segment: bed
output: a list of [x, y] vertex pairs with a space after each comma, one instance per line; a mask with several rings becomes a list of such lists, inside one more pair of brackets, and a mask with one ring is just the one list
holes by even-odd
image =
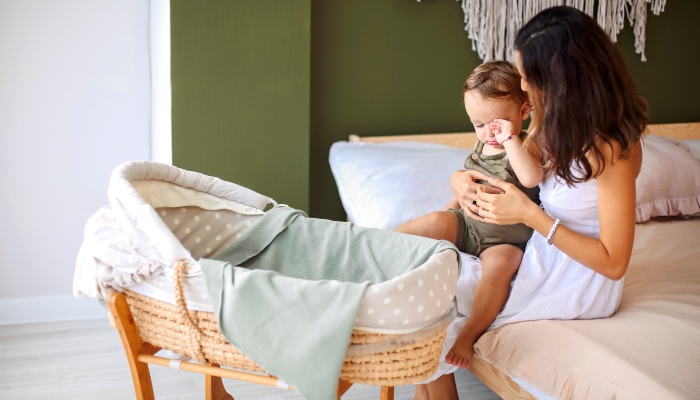
[[[637, 225], [632, 259], [626, 276], [622, 302], [616, 314], [609, 319], [561, 321], [544, 320], [511, 324], [486, 333], [475, 346], [477, 356], [469, 370], [503, 399], [548, 399], [555, 398], [578, 399], [696, 399], [700, 390], [700, 308], [700, 218], [667, 217], [654, 219]], [[400, 141], [429, 142], [472, 150], [477, 140], [474, 133], [454, 133], [399, 136], [365, 137], [351, 136], [349, 142], [384, 143]], [[700, 140], [700, 123], [682, 124], [649, 125], [648, 133], [680, 140]]]

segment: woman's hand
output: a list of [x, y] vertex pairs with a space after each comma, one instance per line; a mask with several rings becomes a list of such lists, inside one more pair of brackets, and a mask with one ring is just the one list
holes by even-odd
[[502, 193], [502, 190], [491, 186], [483, 185], [476, 182], [479, 180], [486, 180], [490, 178], [481, 172], [471, 170], [465, 170], [461, 171], [456, 171], [453, 175], [450, 182], [455, 198], [468, 216], [473, 219], [478, 220], [483, 222], [481, 217], [473, 212], [478, 211], [474, 203], [477, 199], [477, 188], [481, 188], [484, 193]]
[[494, 194], [478, 189], [476, 205], [480, 208], [478, 214], [481, 222], [502, 225], [512, 225], [520, 223], [524, 223], [528, 225], [529, 217], [537, 213], [541, 209], [533, 202], [521, 191], [513, 185], [498, 179], [488, 178], [488, 182], [497, 188], [499, 188], [504, 192], [501, 194]]

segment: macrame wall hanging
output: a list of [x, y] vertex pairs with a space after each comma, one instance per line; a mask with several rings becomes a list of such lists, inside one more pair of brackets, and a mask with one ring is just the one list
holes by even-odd
[[[658, 16], [664, 9], [667, 0], [461, 0], [464, 13], [465, 30], [472, 41], [472, 47], [483, 61], [495, 58], [514, 62], [514, 40], [519, 28], [543, 9], [554, 6], [563, 5], [574, 7], [596, 18], [598, 23], [611, 38], [613, 42], [617, 42], [617, 36], [623, 27], [626, 17], [634, 30], [636, 52], [641, 55], [641, 61], [647, 61], [644, 51], [646, 38], [647, 3], [651, 3], [651, 11]], [[597, 14], [594, 9], [597, 2]]]

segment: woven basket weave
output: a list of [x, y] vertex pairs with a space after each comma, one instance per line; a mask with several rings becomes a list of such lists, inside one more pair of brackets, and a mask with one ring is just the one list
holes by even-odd
[[[177, 267], [174, 279], [177, 300], [180, 305], [175, 305], [133, 292], [126, 290], [124, 293], [143, 341], [160, 348], [168, 350], [187, 356], [204, 363], [214, 363], [248, 371], [265, 372], [261, 367], [247, 357], [224, 338], [219, 329], [213, 313], [185, 309], [182, 293], [182, 269]], [[342, 369], [340, 378], [350, 382], [378, 386], [395, 386], [411, 384], [423, 381], [431, 376], [437, 369], [445, 335], [445, 329], [426, 339], [392, 351], [368, 355], [346, 357]], [[353, 330], [350, 345], [372, 343], [388, 339], [399, 335], [386, 335], [357, 330]]]

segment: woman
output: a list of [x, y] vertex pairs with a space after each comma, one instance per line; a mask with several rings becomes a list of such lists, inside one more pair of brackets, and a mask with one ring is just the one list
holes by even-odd
[[[512, 185], [498, 180], [488, 180], [503, 193], [490, 193], [474, 182], [487, 177], [474, 171], [456, 172], [452, 179], [452, 188], [470, 217], [484, 222], [505, 225], [524, 223], [536, 231], [528, 244], [508, 302], [491, 328], [514, 322], [543, 319], [584, 319], [610, 317], [619, 306], [625, 273], [631, 256], [635, 226], [635, 182], [642, 160], [641, 139], [647, 123], [647, 104], [638, 92], [619, 51], [604, 32], [590, 16], [573, 8], [561, 6], [544, 10], [522, 27], [515, 40], [516, 63], [522, 78], [522, 88], [529, 93], [535, 109], [527, 145], [534, 146], [542, 155], [544, 174], [540, 195], [544, 211]], [[443, 375], [426, 385], [418, 385], [416, 399], [458, 399], [454, 379], [450, 372], [466, 365], [448, 358], [446, 362], [452, 369], [441, 368]], [[447, 340], [443, 347], [448, 348], [452, 345]]]

